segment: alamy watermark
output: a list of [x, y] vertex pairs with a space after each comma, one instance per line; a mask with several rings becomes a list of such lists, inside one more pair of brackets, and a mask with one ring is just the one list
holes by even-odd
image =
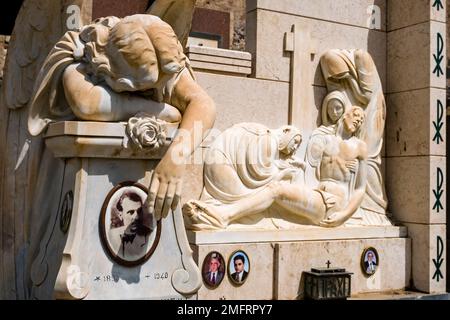
[[66, 10], [68, 17], [66, 21], [66, 26], [68, 30], [77, 30], [81, 29], [82, 25], [81, 16], [81, 10], [79, 6], [77, 5], [69, 5]]
[[367, 8], [366, 12], [368, 16], [367, 21], [367, 26], [369, 29], [373, 29], [380, 30], [381, 28], [381, 17], [382, 17], [381, 13], [381, 9], [379, 6], [375, 5], [369, 5]]
[[[169, 150], [169, 156], [174, 164], [194, 164], [198, 165], [207, 164], [224, 164], [243, 165], [254, 165], [264, 163], [269, 159], [275, 161], [290, 162], [296, 157], [294, 156], [302, 141], [302, 137], [300, 133], [289, 126], [284, 126], [277, 129], [255, 130], [254, 128], [236, 127], [228, 129], [224, 132], [214, 128], [205, 131], [201, 121], [195, 122], [192, 130], [178, 129], [175, 137], [176, 144]], [[192, 152], [193, 148], [193, 144], [197, 144], [202, 141], [201, 145]]]

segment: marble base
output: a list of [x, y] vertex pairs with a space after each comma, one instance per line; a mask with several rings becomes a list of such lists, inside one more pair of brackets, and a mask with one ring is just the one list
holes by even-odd
[[331, 240], [368, 239], [402, 238], [407, 236], [407, 228], [402, 226], [383, 226], [377, 227], [373, 226], [363, 227], [359, 226], [349, 227], [341, 227], [329, 229], [320, 227], [313, 226], [301, 227], [300, 226], [296, 229], [290, 230], [251, 230], [239, 231], [235, 230], [231, 231], [187, 231], [188, 240], [192, 244], [223, 244], [244, 243], [287, 242], [300, 241]]
[[[159, 161], [157, 155], [141, 153], [137, 158], [128, 159], [124, 158], [133, 151], [121, 146], [118, 142], [124, 139], [123, 125], [114, 123], [72, 122], [64, 122], [51, 125], [46, 137], [47, 146], [55, 156], [64, 158], [60, 189], [57, 195], [52, 194], [44, 195], [48, 199], [53, 196], [59, 205], [59, 210], [49, 212], [49, 224], [45, 226], [44, 235], [40, 237], [38, 255], [33, 261], [31, 270], [32, 290], [32, 299], [121, 299], [195, 299], [197, 291], [201, 285], [200, 272], [192, 257], [192, 253], [186, 235], [181, 209], [169, 212], [168, 217], [162, 220], [158, 230], [159, 240], [151, 250], [151, 255], [148, 259], [132, 264], [123, 263], [106, 250], [101, 234], [103, 218], [101, 216], [105, 201], [113, 188], [124, 183], [138, 183], [145, 187], [150, 184], [152, 173]], [[116, 141], [117, 153], [109, 158], [103, 151], [108, 149], [112, 138]], [[67, 139], [86, 142], [86, 148], [62, 143]], [[105, 220], [104, 225], [110, 224], [109, 220]]]
[[220, 49], [203, 46], [190, 45], [186, 49], [186, 53], [195, 71], [201, 71], [245, 77], [251, 74], [252, 70], [252, 57], [250, 53], [238, 51]]
[[[331, 262], [331, 267], [339, 267], [353, 273], [352, 280], [352, 295], [374, 292], [382, 292], [405, 289], [410, 285], [411, 271], [411, 241], [407, 237], [407, 229], [403, 227], [352, 227], [329, 229], [307, 227], [302, 230], [276, 232], [272, 231], [256, 231], [188, 232], [188, 237], [194, 252], [194, 259], [201, 266], [205, 257], [212, 251], [217, 251], [223, 255], [228, 266], [232, 254], [238, 250], [243, 250], [249, 256], [251, 268], [248, 278], [242, 286], [236, 287], [227, 276], [217, 288], [213, 289], [203, 286], [198, 293], [198, 299], [236, 299], [243, 300], [260, 299], [264, 300], [279, 299], [283, 300], [302, 299], [304, 285], [303, 272], [317, 267], [322, 268], [327, 266], [327, 262]], [[363, 250], [371, 246], [378, 250], [380, 264], [376, 273], [370, 277], [365, 276], [360, 264]]]

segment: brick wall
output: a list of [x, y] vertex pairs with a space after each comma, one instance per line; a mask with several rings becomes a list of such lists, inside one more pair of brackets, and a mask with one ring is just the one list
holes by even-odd
[[237, 50], [245, 50], [245, 40], [246, 18], [246, 0], [197, 0], [196, 6], [200, 8], [216, 10], [221, 11], [230, 12], [230, 23], [231, 27], [230, 34], [230, 49]]

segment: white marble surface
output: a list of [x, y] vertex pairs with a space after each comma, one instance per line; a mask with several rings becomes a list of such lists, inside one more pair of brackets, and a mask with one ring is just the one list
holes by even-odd
[[447, 264], [446, 236], [446, 224], [435, 224], [431, 225], [408, 223], [407, 225], [411, 234], [413, 251], [411, 259], [412, 263], [412, 282], [415, 288], [421, 291], [429, 293], [446, 293]]
[[198, 300], [271, 300], [273, 296], [273, 289], [275, 284], [273, 280], [274, 269], [273, 258], [273, 244], [252, 243], [243, 245], [239, 244], [205, 245], [194, 247], [194, 257], [201, 267], [206, 256], [212, 251], [218, 251], [222, 254], [228, 269], [229, 261], [235, 251], [242, 250], [246, 253], [250, 261], [250, 271], [243, 285], [238, 287], [234, 285], [227, 274], [225, 276], [220, 285], [215, 289], [210, 289], [204, 285], [198, 292]]
[[[436, 198], [433, 191], [439, 192], [437, 185], [438, 174], [437, 167], [441, 168], [443, 175], [442, 187], [445, 189], [446, 182], [445, 171], [446, 173], [445, 157], [425, 156], [416, 156], [414, 157], [393, 157], [388, 159], [387, 170], [387, 192], [391, 195], [390, 209], [395, 215], [397, 221], [422, 224], [441, 224], [446, 222], [446, 217], [442, 209], [437, 212], [436, 202]], [[446, 194], [444, 191], [440, 199], [445, 210], [446, 198]]]
[[[157, 150], [135, 148], [128, 144], [129, 138], [126, 132], [127, 123], [123, 122], [113, 122], [63, 121], [50, 124], [46, 136], [45, 144], [52, 150], [54, 156], [63, 158], [80, 157], [98, 158], [147, 159], [161, 159], [167, 150], [170, 144], [170, 139], [166, 143]], [[177, 132], [178, 124], [171, 123], [167, 123], [167, 138], [173, 139]]]
[[[92, 239], [85, 241], [84, 253], [91, 253], [86, 256], [81, 267], [90, 275], [91, 289], [85, 299], [117, 299], [124, 296], [128, 299], [161, 298], [161, 293], [168, 297], [182, 298], [173, 288], [170, 277], [175, 270], [181, 267], [181, 253], [177, 249], [178, 245], [176, 239], [171, 231], [173, 224], [171, 215], [163, 221], [161, 228], [161, 237], [157, 248], [148, 262], [141, 266], [130, 268], [121, 266], [111, 261], [102, 246], [98, 233], [98, 214], [109, 190], [125, 179], [139, 182], [144, 185], [148, 185], [150, 181], [146, 181], [141, 173], [150, 169], [144, 162], [138, 163], [131, 161], [90, 160], [87, 182], [87, 205], [84, 224], [83, 233]], [[167, 279], [155, 279], [156, 274], [165, 274], [166, 272], [170, 275]], [[101, 281], [94, 281], [97, 276], [101, 276]], [[105, 168], [109, 168], [111, 174], [106, 174]], [[112, 280], [104, 280], [109, 276]], [[168, 256], [167, 252], [172, 252]]]
[[446, 22], [446, 5], [445, 1], [441, 1], [444, 6], [444, 10], [440, 9], [438, 12], [437, 8], [430, 5], [436, 1], [422, 1], [400, 0], [396, 0], [394, 1], [390, 1], [389, 6], [389, 10], [387, 10], [388, 16], [388, 31], [391, 31], [426, 22], [433, 20], [442, 22]]
[[241, 230], [209, 231], [187, 231], [187, 235], [190, 243], [198, 245], [223, 244], [242, 243], [256, 243], [279, 242], [306, 241], [331, 240], [369, 239], [398, 238], [407, 236], [407, 228], [396, 226], [370, 227], [366, 226], [362, 227], [357, 226], [351, 227], [340, 227], [332, 229], [312, 226], [304, 226], [294, 230], [285, 230], [281, 231], [265, 230]]
[[[362, 28], [368, 28], [368, 8], [372, 5], [378, 5], [382, 14], [386, 11], [386, 0], [370, 0], [348, 1], [322, 0], [318, 1], [314, 0], [305, 0], [301, 1], [295, 0], [284, 0], [280, 1], [266, 0], [251, 0], [247, 2], [247, 12], [258, 9], [296, 15], [315, 19], [328, 21], [355, 26]], [[386, 19], [382, 18], [380, 22], [382, 31], [386, 30]]]
[[327, 21], [314, 19], [307, 17], [267, 10], [258, 10], [250, 13], [247, 20], [247, 50], [253, 55], [254, 63], [254, 77], [261, 79], [267, 79], [275, 81], [290, 81], [290, 56], [284, 52], [284, 34], [291, 31], [292, 25], [296, 24], [303, 28], [308, 27], [311, 31], [311, 37], [316, 43], [309, 67], [313, 71], [309, 80], [310, 84], [316, 86], [323, 86], [324, 82], [320, 73], [319, 61], [322, 54], [332, 48], [357, 48], [367, 50], [374, 59], [384, 88], [385, 88], [387, 72], [386, 67], [386, 33], [378, 30], [363, 29], [359, 27]]
[[272, 127], [284, 125], [288, 123], [289, 93], [289, 84], [284, 82], [259, 80], [251, 78], [235, 77], [209, 73], [197, 72], [196, 74], [198, 82], [215, 102], [217, 107], [217, 116], [215, 124], [215, 129], [223, 130], [237, 123], [245, 121], [250, 122], [257, 122]]
[[[207, 254], [215, 250], [221, 254], [227, 262], [236, 250], [244, 251], [249, 258], [251, 267], [247, 280], [243, 286], [239, 287], [234, 286], [227, 276], [215, 290], [204, 286], [200, 289], [198, 295], [198, 299], [230, 299], [245, 300], [250, 299], [273, 300], [291, 300], [303, 298], [304, 282], [303, 272], [310, 271], [311, 268], [323, 268], [327, 266], [327, 260], [331, 263], [330, 267], [345, 268], [348, 272], [352, 272], [352, 296], [368, 292], [383, 292], [395, 290], [402, 290], [409, 286], [411, 270], [411, 240], [403, 237], [382, 238], [374, 239], [366, 238], [346, 240], [326, 240], [277, 242], [275, 238], [271, 238], [274, 242], [261, 242], [254, 238], [254, 243], [243, 243], [235, 242], [232, 234], [227, 234], [229, 242], [213, 243], [204, 243], [192, 245], [195, 259], [201, 266]], [[377, 249], [379, 256], [379, 266], [377, 272], [372, 276], [367, 278], [361, 267], [361, 256], [367, 247], [373, 247]]]
[[161, 234], [158, 245], [149, 260], [136, 267], [126, 267], [114, 262], [103, 247], [99, 231], [100, 217], [102, 206], [110, 190], [119, 184], [128, 181], [137, 182], [146, 187], [150, 184], [151, 172], [159, 160], [135, 160], [95, 158], [85, 158], [81, 157], [67, 160], [61, 194], [62, 198], [69, 190], [74, 193], [74, 205], [67, 235], [60, 229], [61, 216], [59, 211], [52, 215], [51, 222], [47, 227], [46, 235], [41, 243], [40, 257], [32, 269], [33, 293], [34, 298], [47, 299], [53, 297], [64, 299], [187, 299], [196, 298], [196, 293], [201, 285], [199, 269], [195, 264], [186, 238], [180, 208], [161, 221]]
[[[308, 271], [312, 268], [318, 267], [326, 268], [329, 260], [332, 267], [345, 268], [347, 272], [352, 272], [352, 294], [357, 294], [365, 292], [379, 292], [404, 289], [410, 285], [411, 263], [411, 243], [409, 238], [393, 238], [391, 239], [360, 239], [341, 241], [311, 241], [291, 243], [281, 243], [276, 250], [278, 259], [275, 277], [277, 285], [277, 292], [276, 299], [294, 299], [303, 297], [304, 280], [302, 276], [302, 271]], [[367, 277], [363, 272], [361, 265], [361, 255], [367, 247], [374, 247], [378, 252], [379, 258], [377, 271], [371, 277]]]
[[[390, 157], [417, 156], [434, 155], [443, 157], [446, 153], [446, 143], [445, 134], [446, 130], [445, 111], [446, 91], [442, 89], [429, 88], [395, 93], [387, 95], [387, 104], [389, 108], [386, 125], [386, 155]], [[440, 131], [443, 141], [435, 139], [436, 131], [433, 122], [438, 123], [440, 119], [443, 125]], [[438, 116], [438, 99], [442, 104], [442, 113]], [[426, 130], [427, 126], [430, 130]]]
[[188, 57], [192, 54], [197, 54], [201, 55], [210, 56], [211, 58], [216, 57], [220, 57], [234, 59], [238, 60], [251, 61], [252, 57], [250, 53], [241, 51], [223, 49], [200, 46], [191, 45], [186, 48], [186, 52]]

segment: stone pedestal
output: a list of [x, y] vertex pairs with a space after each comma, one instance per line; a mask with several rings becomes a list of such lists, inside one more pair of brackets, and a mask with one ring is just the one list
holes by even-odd
[[[334, 267], [344, 268], [352, 274], [352, 295], [369, 292], [379, 292], [406, 289], [409, 285], [411, 266], [411, 242], [407, 235], [406, 227], [391, 227], [341, 227], [334, 229], [326, 229], [318, 227], [303, 227], [296, 230], [276, 231], [256, 230], [258, 231], [187, 232], [189, 241], [194, 252], [194, 258], [200, 266], [211, 251], [218, 251], [224, 258], [228, 268], [229, 260], [235, 251], [245, 251], [250, 261], [250, 271], [246, 281], [242, 286], [238, 287], [227, 276], [215, 290], [204, 286], [198, 292], [198, 299], [279, 299], [286, 300], [303, 298], [304, 286], [303, 272], [319, 267], [326, 267], [328, 262]], [[365, 249], [370, 247], [376, 248], [379, 256], [379, 264], [377, 272], [368, 278], [364, 273], [361, 266], [361, 257]]]
[[446, 93], [446, 1], [412, 1], [400, 0], [389, 2], [388, 12], [387, 55], [388, 70], [387, 83], [386, 161], [386, 183], [390, 204], [390, 211], [394, 212], [397, 220], [407, 225], [412, 241], [412, 288], [429, 293], [441, 293], [446, 291], [446, 249], [446, 119], [445, 115]]
[[[146, 186], [150, 184], [152, 171], [167, 149], [167, 145], [157, 152], [137, 151], [124, 146], [125, 124], [119, 123], [62, 122], [50, 125], [46, 135], [46, 147], [50, 149], [56, 157], [65, 158], [64, 177], [58, 201], [60, 210], [52, 215], [52, 226], [47, 232], [43, 241], [46, 245], [45, 250], [41, 244], [40, 256], [32, 271], [35, 297], [46, 296], [49, 290], [54, 290], [54, 296], [58, 299], [184, 299], [193, 298], [201, 284], [200, 273], [192, 258], [180, 209], [169, 213], [168, 217], [162, 220], [157, 231], [159, 239], [150, 258], [141, 264], [133, 267], [122, 265], [111, 258], [101, 240], [100, 231], [100, 215], [105, 199], [113, 188], [126, 181]], [[169, 136], [174, 137], [176, 128], [169, 128]]]

